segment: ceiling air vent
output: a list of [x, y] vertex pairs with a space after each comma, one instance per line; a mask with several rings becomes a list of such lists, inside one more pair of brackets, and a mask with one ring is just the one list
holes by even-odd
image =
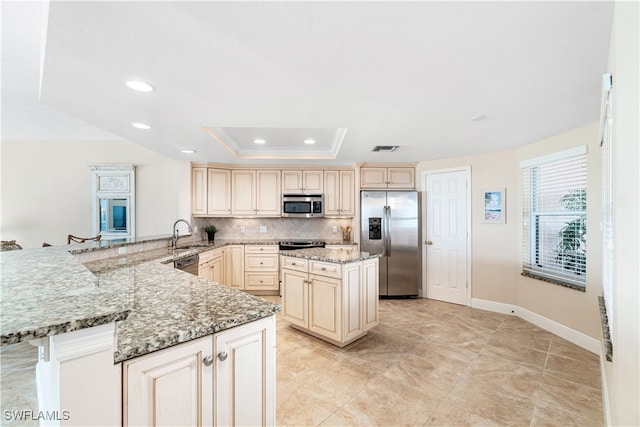
[[375, 146], [372, 151], [375, 152], [392, 152], [396, 150], [399, 146], [392, 146], [388, 145], [386, 146], [382, 146], [378, 145], [380, 146]]

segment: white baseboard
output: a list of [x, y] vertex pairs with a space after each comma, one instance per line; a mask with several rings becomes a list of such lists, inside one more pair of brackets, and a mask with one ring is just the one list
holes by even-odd
[[472, 307], [485, 310], [506, 314], [515, 315], [531, 323], [581, 347], [597, 355], [601, 355], [601, 343], [597, 340], [573, 329], [533, 312], [519, 306], [477, 299], [472, 299]]
[[471, 304], [472, 308], [474, 308], [505, 314], [516, 315], [518, 307], [513, 305], [502, 303], [485, 300], [477, 299], [473, 298]]

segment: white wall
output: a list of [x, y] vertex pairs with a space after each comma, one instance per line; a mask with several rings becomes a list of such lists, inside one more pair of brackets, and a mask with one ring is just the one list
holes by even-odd
[[[593, 124], [517, 149], [453, 158], [421, 162], [418, 166], [418, 175], [421, 171], [471, 165], [472, 219], [472, 298], [519, 306], [596, 339], [600, 339], [600, 325], [597, 296], [601, 294], [601, 270], [600, 266], [601, 248], [599, 231], [600, 213], [600, 151], [597, 140], [598, 124]], [[587, 229], [588, 253], [588, 267], [586, 293], [521, 276], [521, 237], [520, 160], [585, 144], [589, 144], [588, 165], [588, 198], [589, 204]], [[483, 189], [506, 188], [506, 224], [482, 224], [483, 205]]]
[[2, 240], [16, 240], [25, 248], [40, 247], [44, 241], [54, 245], [66, 244], [66, 234], [91, 236], [91, 197], [89, 164], [104, 163], [130, 163], [136, 165], [136, 236], [170, 234], [173, 223], [180, 216], [189, 219], [189, 162], [179, 162], [127, 141], [49, 141], [3, 140], [1, 144], [2, 185], [2, 197], [0, 233]]
[[613, 75], [613, 186], [614, 244], [613, 329], [612, 333], [613, 351], [613, 362], [604, 362], [605, 391], [609, 406], [609, 418], [613, 426], [640, 426], [640, 266], [640, 207], [638, 202], [640, 183], [640, 89], [639, 85], [640, 67], [640, 4], [636, 2], [615, 2], [609, 70]]

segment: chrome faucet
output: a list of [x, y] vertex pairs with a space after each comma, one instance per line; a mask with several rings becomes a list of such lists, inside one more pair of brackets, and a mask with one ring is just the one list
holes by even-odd
[[192, 228], [189, 222], [183, 219], [179, 219], [174, 223], [173, 227], [172, 244], [172, 249], [176, 248], [179, 235], [179, 230], [178, 232], [177, 224], [180, 222], [184, 222], [188, 227], [188, 232], [190, 233], [192, 232]]

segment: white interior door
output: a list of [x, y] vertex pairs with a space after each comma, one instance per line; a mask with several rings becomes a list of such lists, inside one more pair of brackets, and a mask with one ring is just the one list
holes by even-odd
[[437, 173], [429, 173], [425, 175], [426, 211], [425, 243], [426, 271], [426, 297], [457, 304], [468, 305], [470, 300], [469, 277], [469, 204], [469, 170], [460, 170]]

